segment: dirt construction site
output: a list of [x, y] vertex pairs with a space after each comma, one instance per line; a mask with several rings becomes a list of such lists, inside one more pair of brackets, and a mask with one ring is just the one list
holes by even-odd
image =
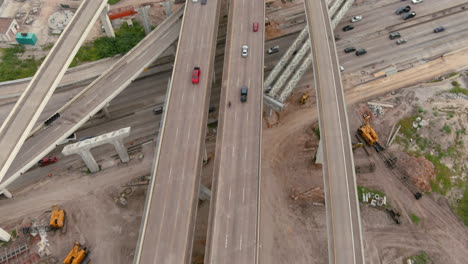
[[[341, 75], [345, 92], [355, 167], [366, 264], [466, 264], [468, 257], [468, 203], [467, 199], [468, 145], [468, 50], [465, 48], [391, 75], [361, 83], [362, 71], [346, 71]], [[102, 170], [91, 174], [78, 156], [64, 157], [59, 146], [51, 155], [59, 156], [59, 162], [43, 168], [35, 167], [23, 175], [24, 180], [12, 187], [13, 199], [0, 199], [0, 227], [12, 234], [10, 243], [0, 242], [0, 263], [62, 263], [76, 241], [88, 250], [90, 263], [133, 263], [156, 147], [158, 123], [154, 119], [153, 109], [155, 99], [149, 103], [141, 103], [137, 111], [111, 105], [122, 117], [110, 120], [94, 119], [77, 132], [82, 136], [98, 135], [126, 126], [132, 126], [132, 135], [124, 142], [129, 151], [130, 162], [121, 163], [112, 146], [98, 147], [94, 154]], [[328, 264], [327, 228], [322, 167], [314, 161], [320, 138], [315, 90], [313, 86], [313, 70], [309, 69], [286, 102], [286, 108], [263, 119], [260, 209], [259, 263], [299, 263]], [[192, 263], [203, 264], [208, 228], [209, 200], [199, 201], [192, 257]], [[208, 159], [202, 170], [202, 184], [211, 189], [217, 128], [216, 123], [208, 125], [206, 144]], [[365, 123], [369, 124], [378, 135], [378, 141], [388, 155], [384, 157], [356, 132]], [[140, 100], [149, 97], [138, 88], [128, 88], [115, 100], [124, 105], [138, 94]], [[65, 213], [63, 228], [51, 229], [49, 223], [55, 206], [59, 206]], [[291, 5], [298, 10], [301, 2], [275, 1], [273, 8]], [[122, 0], [116, 7], [153, 1]], [[265, 37], [273, 39], [285, 32], [271, 29], [272, 35]], [[4, 262], [2, 258], [12, 252], [17, 255]], [[159, 11], [152, 11], [153, 19], [161, 19]], [[220, 87], [213, 87], [212, 97], [216, 98]], [[394, 167], [388, 166], [388, 156], [393, 157]], [[216, 120], [217, 110], [210, 114], [209, 119]], [[281, 24], [271, 16], [272, 26]], [[422, 197], [415, 200], [415, 193], [420, 193]], [[371, 1], [356, 1], [357, 5]]]

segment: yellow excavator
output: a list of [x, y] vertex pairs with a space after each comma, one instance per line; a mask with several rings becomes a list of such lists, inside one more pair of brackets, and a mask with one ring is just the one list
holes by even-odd
[[74, 245], [74, 246], [67, 256], [64, 260], [63, 263], [66, 264], [80, 264], [84, 261], [88, 254], [88, 250], [87, 249], [82, 247], [82, 246], [79, 242], [75, 242]]
[[304, 93], [301, 97], [299, 101], [300, 104], [305, 104], [309, 98], [310, 96], [310, 94], [306, 92], [307, 93]]
[[371, 146], [375, 148], [377, 152], [383, 151], [385, 149], [379, 144], [378, 140], [378, 136], [377, 134], [370, 124], [370, 115], [366, 113], [362, 114], [363, 120], [363, 124], [361, 125], [357, 131], [360, 136]]
[[53, 206], [52, 209], [50, 220], [50, 227], [53, 229], [60, 229], [64, 227], [65, 217], [65, 211], [58, 206]]

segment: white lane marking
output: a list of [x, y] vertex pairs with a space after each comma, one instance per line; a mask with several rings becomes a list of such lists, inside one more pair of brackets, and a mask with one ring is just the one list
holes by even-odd
[[186, 70], [188, 73], [190, 65], [188, 63], [186, 66]]
[[242, 201], [245, 202], [245, 184], [242, 191]]
[[227, 248], [228, 240], [228, 234], [226, 234], [225, 241], [225, 248]]
[[169, 176], [170, 181], [171, 179], [172, 171], [172, 167], [170, 167]]
[[237, 110], [235, 113], [234, 119], [234, 123], [236, 123], [237, 117]]
[[244, 161], [248, 160], [247, 159], [247, 148], [245, 148], [244, 155]]
[[232, 190], [230, 186], [229, 190], [229, 194], [228, 199], [230, 202], [231, 198]]
[[232, 148], [232, 157], [234, 157], [235, 149], [234, 145]]
[[123, 71], [122, 72], [118, 74], [115, 78], [113, 78], [112, 82], [114, 82], [122, 75]]
[[229, 215], [227, 215], [227, 219], [226, 228], [227, 232], [226, 230], [225, 244], [225, 248], [227, 248], [228, 243], [228, 239], [229, 231], [228, 232], [229, 228], [228, 230], [229, 224]]
[[240, 239], [240, 251], [242, 251], [242, 234], [241, 232]]

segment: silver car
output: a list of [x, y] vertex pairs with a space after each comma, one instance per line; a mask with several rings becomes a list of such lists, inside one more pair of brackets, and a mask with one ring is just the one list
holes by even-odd
[[243, 45], [245, 46], [242, 46], [242, 54], [241, 52], [242, 57], [247, 57], [248, 55], [248, 51], [249, 47], [247, 45]]

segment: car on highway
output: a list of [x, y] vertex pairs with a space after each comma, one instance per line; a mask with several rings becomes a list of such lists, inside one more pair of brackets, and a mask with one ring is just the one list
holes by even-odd
[[43, 159], [38, 162], [38, 166], [41, 167], [49, 165], [54, 163], [57, 162], [57, 158], [54, 156], [47, 156], [49, 157], [44, 157]]
[[241, 56], [245, 58], [246, 57], [248, 56], [248, 51], [249, 47], [247, 45], [243, 45], [241, 51]]
[[357, 55], [355, 56], [360, 56], [365, 54], [368, 52], [364, 49], [360, 49], [358, 50], [357, 50], [355, 54]]
[[278, 46], [273, 46], [275, 47], [270, 47], [267, 51], [268, 54], [272, 54], [278, 52], [280, 47]]
[[347, 31], [349, 31], [355, 28], [353, 27], [355, 26], [349, 25], [346, 26], [341, 29], [346, 32]]
[[69, 136], [57, 144], [58, 145], [60, 145], [67, 144], [67, 143], [76, 141], [77, 139], [76, 133], [73, 133], [73, 134]]
[[352, 23], [357, 22], [361, 20], [362, 20], [362, 16], [356, 16], [352, 17], [351, 21]]
[[207, 1], [208, 0], [201, 0], [201, 5], [206, 5]]
[[348, 53], [356, 51], [356, 48], [355, 47], [348, 47], [343, 50], [345, 51], [343, 52]]
[[259, 23], [258, 22], [254, 22], [253, 25], [253, 32], [257, 32], [259, 28]]
[[401, 36], [399, 32], [392, 32], [389, 34], [389, 38], [392, 40], [398, 38], [402, 37]]
[[342, 66], [339, 67], [341, 72], [344, 71], [344, 67]]
[[443, 32], [445, 29], [445, 28], [441, 26], [436, 28], [432, 31], [435, 33]]
[[416, 12], [412, 12], [408, 13], [405, 13], [401, 15], [404, 20], [406, 20], [412, 18], [416, 16]]
[[406, 6], [398, 8], [395, 12], [396, 15], [399, 15], [403, 13], [407, 13], [407, 12], [411, 11], [411, 7], [409, 6]]
[[198, 84], [199, 82], [200, 72], [200, 68], [198, 67], [194, 67], [194, 69], [192, 73], [192, 83], [194, 84]]
[[192, 0], [193, 3], [197, 3], [199, 1], [197, 0]]
[[422, 0], [412, 0], [412, 3], [415, 4], [421, 3], [424, 1]]
[[155, 107], [153, 110], [153, 113], [156, 115], [162, 114], [163, 112], [163, 106], [157, 106], [159, 107]]
[[242, 88], [241, 86], [240, 93], [240, 101], [242, 102], [246, 102], [247, 100], [248, 89], [247, 86], [243, 86]]
[[397, 45], [399, 45], [407, 43], [407, 40], [403, 38], [402, 39], [398, 39], [396, 42]]

